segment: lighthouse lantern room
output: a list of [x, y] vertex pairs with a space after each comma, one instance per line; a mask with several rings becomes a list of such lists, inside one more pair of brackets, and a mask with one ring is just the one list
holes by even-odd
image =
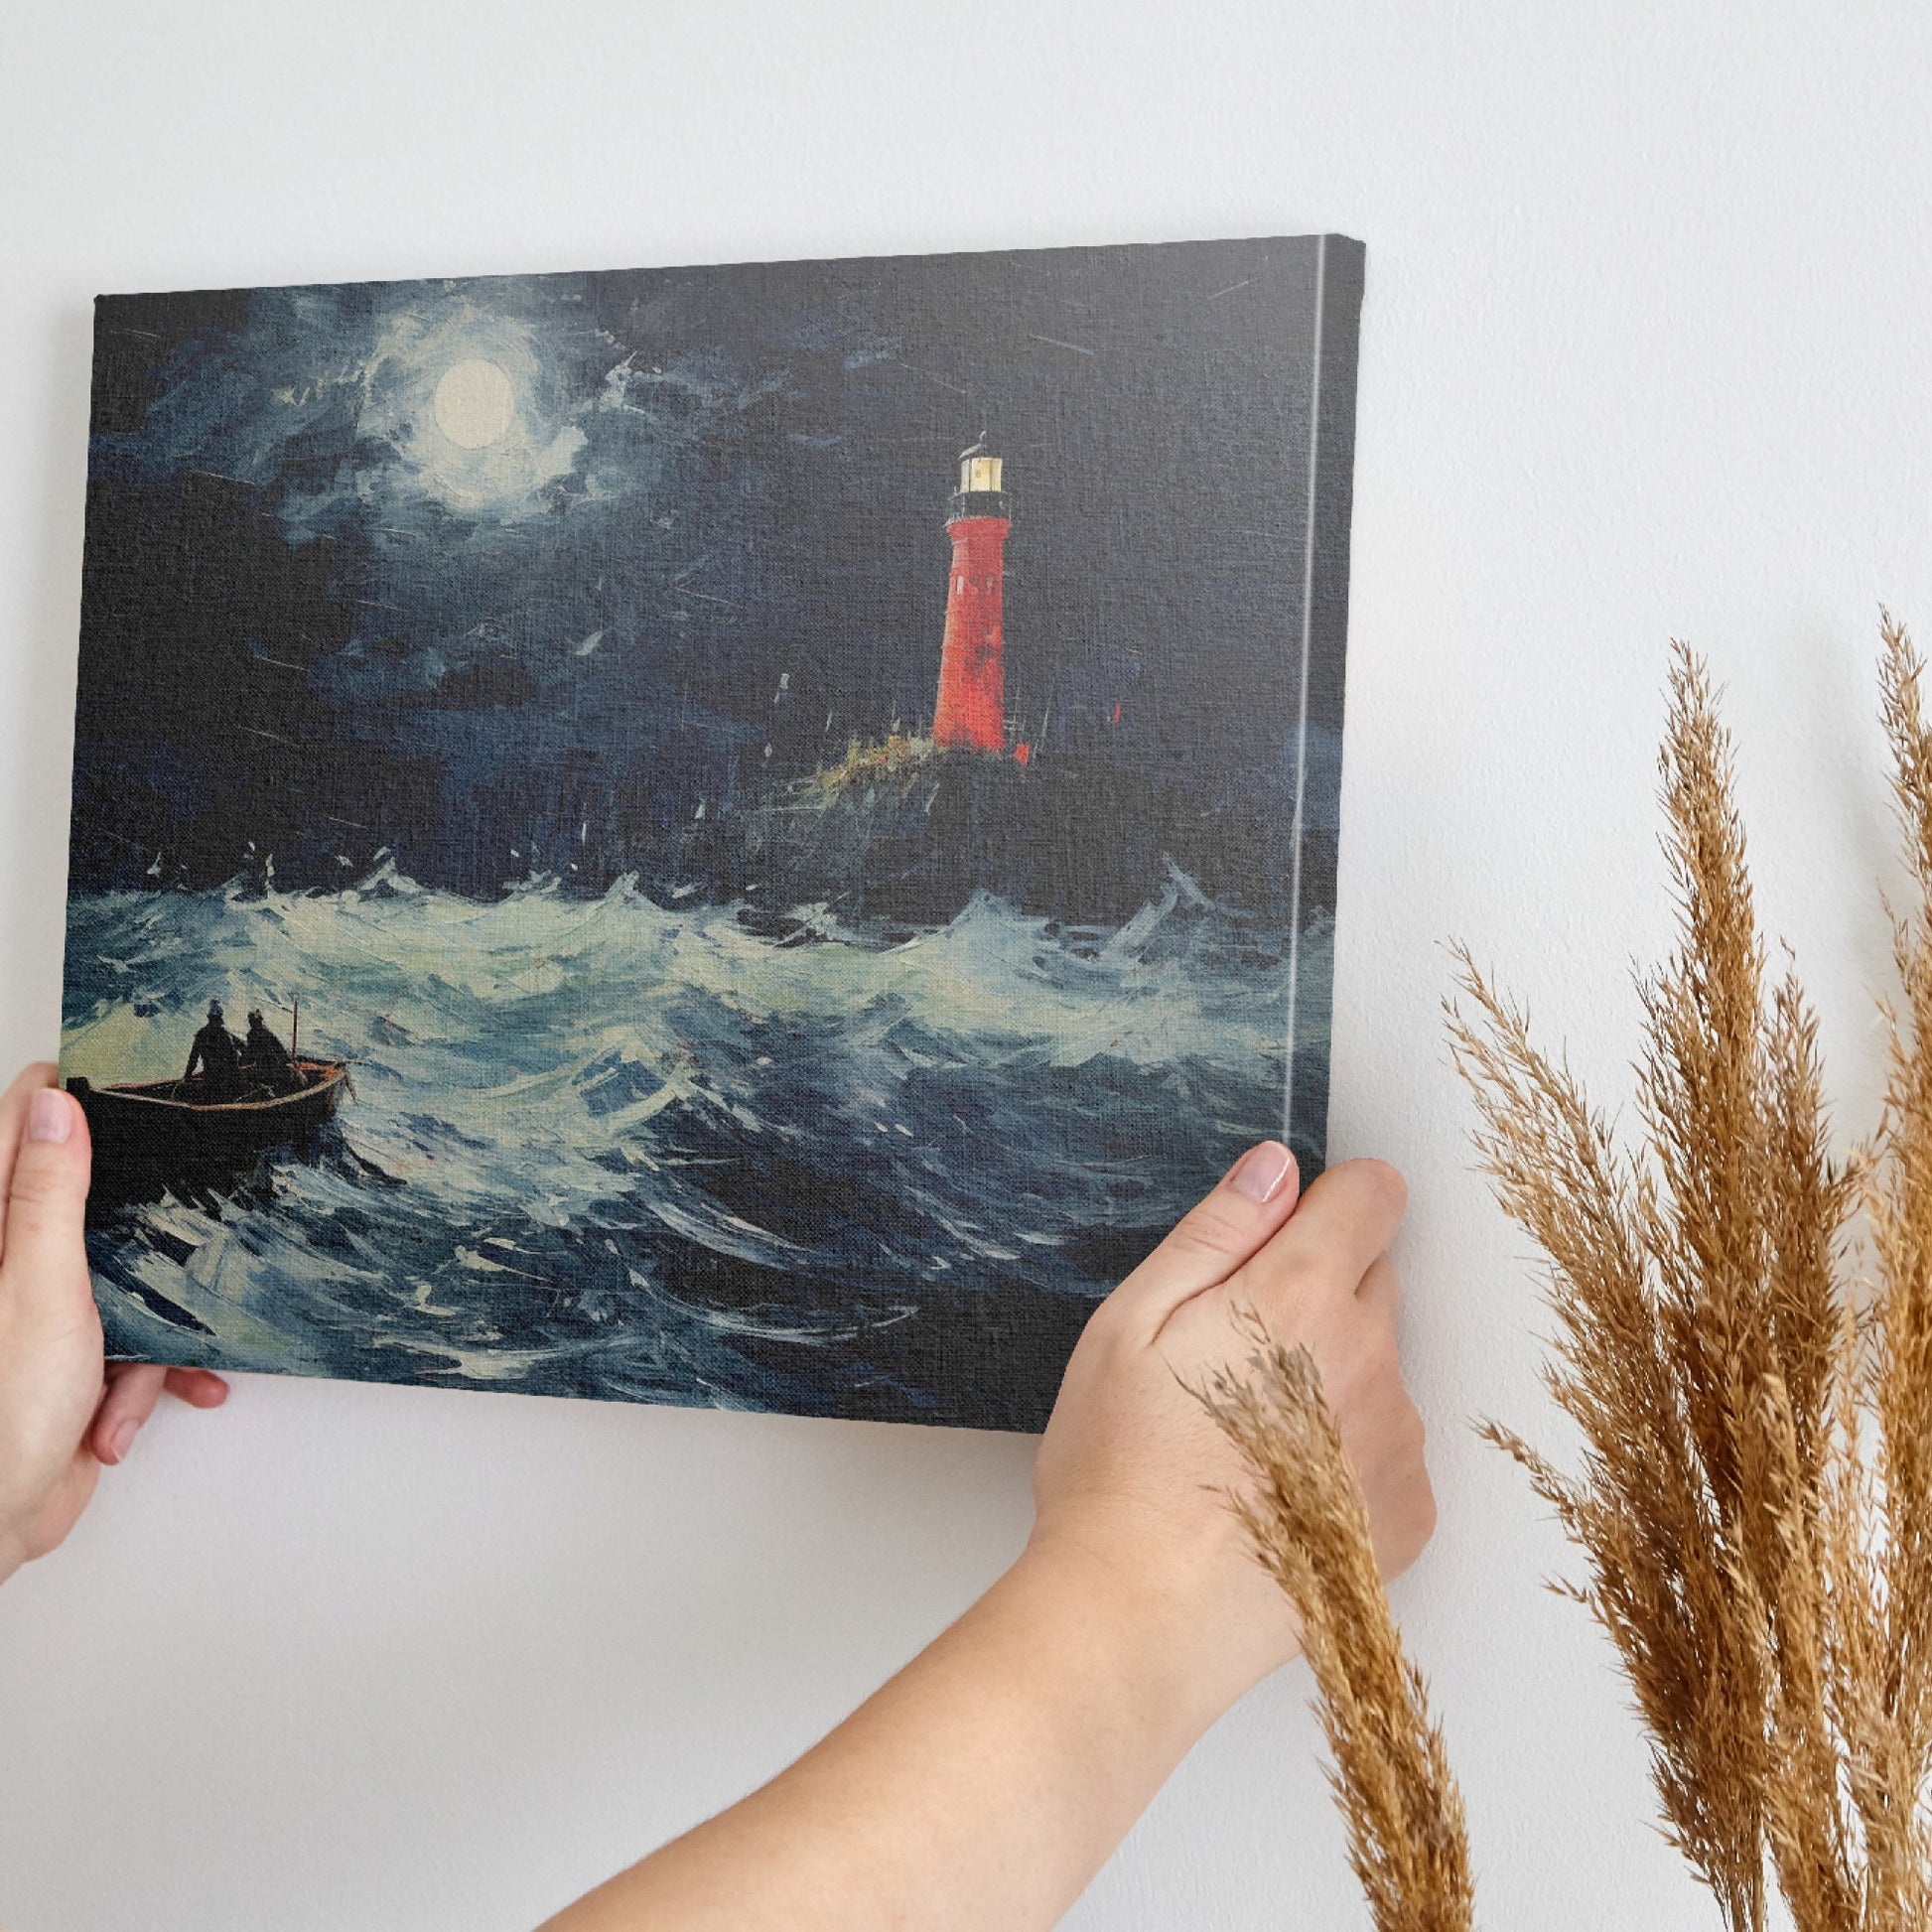
[[988, 453], [984, 437], [960, 456], [959, 484], [949, 503], [947, 526], [953, 549], [933, 732], [936, 747], [1002, 755], [1005, 750], [1003, 639], [1003, 562], [1005, 542], [1011, 527], [1009, 497], [1003, 487], [1003, 459]]

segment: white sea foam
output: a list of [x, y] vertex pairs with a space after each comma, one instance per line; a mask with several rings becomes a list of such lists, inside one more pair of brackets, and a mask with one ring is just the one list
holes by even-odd
[[[870, 1376], [915, 1406], [945, 1397], [872, 1361], [865, 1337], [961, 1298], [1090, 1297], [1106, 1285], [1094, 1231], [1158, 1225], [1279, 1118], [1289, 989], [1282, 954], [1203, 902], [1184, 879], [1115, 933], [1065, 932], [981, 895], [943, 928], [906, 935], [852, 931], [809, 907], [784, 943], [751, 930], [728, 905], [657, 905], [627, 881], [589, 900], [542, 880], [486, 904], [421, 887], [388, 867], [335, 895], [121, 893], [76, 900], [71, 912], [65, 1065], [100, 1081], [178, 1074], [207, 999], [268, 1010], [285, 1037], [299, 997], [303, 1050], [351, 1060], [355, 1096], [320, 1158], [276, 1160], [242, 1194], [214, 1202], [169, 1198], [120, 1212], [94, 1238], [125, 1345], [250, 1365], [717, 1400], [835, 1406]], [[1325, 989], [1303, 987], [1302, 1013], [1326, 1016]]]

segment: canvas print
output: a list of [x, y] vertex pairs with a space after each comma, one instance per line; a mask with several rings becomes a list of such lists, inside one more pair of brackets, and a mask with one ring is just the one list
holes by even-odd
[[97, 309], [73, 790], [63, 1073], [87, 1109], [97, 1153], [89, 1247], [112, 1353], [216, 1367], [1017, 1429], [1042, 1425], [1072, 1343], [1095, 1304], [1251, 1141], [1285, 1133], [1312, 1173], [1325, 1134], [1360, 245], [1333, 236], [105, 297]]

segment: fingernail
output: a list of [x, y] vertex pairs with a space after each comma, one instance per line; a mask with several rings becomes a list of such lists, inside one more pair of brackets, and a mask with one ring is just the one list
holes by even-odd
[[108, 1445], [111, 1460], [116, 1463], [125, 1458], [137, 1435], [139, 1426], [133, 1418], [124, 1418], [111, 1432]]
[[35, 1092], [30, 1103], [27, 1138], [33, 1142], [64, 1143], [69, 1139], [72, 1123], [72, 1103], [58, 1089], [44, 1088]]
[[1294, 1166], [1293, 1157], [1285, 1147], [1273, 1142], [1254, 1147], [1239, 1162], [1229, 1177], [1229, 1183], [1234, 1190], [1259, 1202], [1266, 1203], [1274, 1197]]

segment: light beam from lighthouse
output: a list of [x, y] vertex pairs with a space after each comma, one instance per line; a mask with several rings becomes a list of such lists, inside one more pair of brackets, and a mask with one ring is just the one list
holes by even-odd
[[1006, 745], [1003, 645], [1003, 549], [1011, 528], [1009, 495], [1002, 486], [1003, 459], [988, 454], [985, 436], [960, 455], [959, 487], [951, 498], [946, 521], [952, 545], [952, 561], [932, 735], [935, 747], [1004, 755]]

